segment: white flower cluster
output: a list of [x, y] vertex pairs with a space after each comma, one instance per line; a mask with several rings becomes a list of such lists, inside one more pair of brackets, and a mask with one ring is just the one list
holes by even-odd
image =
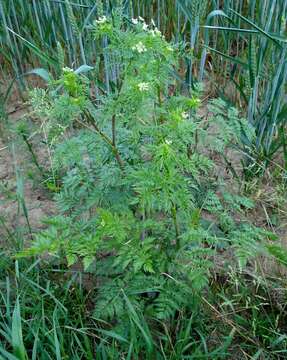
[[182, 118], [186, 120], [187, 119], [189, 118], [189, 114], [186, 112], [182, 112], [181, 117], [182, 115]]
[[145, 31], [149, 30], [148, 29], [148, 25], [145, 23], [142, 24], [142, 29]]
[[141, 92], [148, 91], [149, 89], [149, 83], [145, 82], [142, 82], [137, 85], [139, 89]]
[[[141, 16], [137, 17], [139, 18], [134, 18], [131, 20], [134, 25], [136, 25], [141, 24], [144, 31], [147, 31], [149, 30], [149, 26]], [[149, 31], [153, 36], [160, 35], [161, 35], [161, 32], [155, 27], [155, 24], [153, 20], [151, 20], [151, 25], [156, 28], [154, 29], [156, 30], [151, 30]]]
[[105, 16], [101, 16], [103, 17], [99, 17], [98, 21], [97, 19], [96, 22], [98, 24], [103, 24], [107, 22], [107, 17]]
[[156, 26], [154, 29], [149, 31], [149, 32], [153, 37], [160, 36], [162, 35], [160, 31]]
[[167, 145], [171, 145], [172, 144], [172, 140], [167, 140], [166, 138], [165, 142]]
[[140, 16], [138, 18], [134, 18], [131, 20], [134, 25], [138, 25], [140, 22], [144, 24], [145, 24], [145, 20]]
[[158, 29], [153, 19], [151, 19], [151, 25], [153, 26], [153, 30], [152, 28], [149, 32], [153, 37], [159, 36], [163, 38], [163, 39], [165, 38], [164, 35], [162, 35], [161, 31]]
[[68, 67], [64, 67], [63, 66], [62, 71], [68, 73], [69, 72], [73, 72], [73, 69], [72, 69]]
[[[153, 28], [149, 28], [149, 26], [142, 17], [139, 16], [138, 18], [134, 18], [131, 20], [134, 25], [139, 25], [139, 23], [142, 27], [142, 30], [146, 31], [153, 37], [159, 37], [165, 40], [165, 37], [157, 27], [153, 19], [151, 19], [151, 25], [149, 25]], [[141, 41], [140, 43], [132, 48], [132, 49], [137, 51], [140, 53], [145, 52], [146, 50], [146, 48], [142, 45]], [[168, 45], [166, 48], [168, 51], [173, 52], [174, 49], [170, 46]]]
[[141, 54], [142, 53], [147, 51], [147, 50], [144, 44], [140, 41], [140, 42], [131, 48], [133, 49], [131, 50], [136, 51]]

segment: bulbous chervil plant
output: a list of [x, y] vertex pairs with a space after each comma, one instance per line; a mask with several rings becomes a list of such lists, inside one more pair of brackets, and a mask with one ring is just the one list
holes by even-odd
[[[36, 240], [23, 254], [40, 254], [44, 252], [55, 255], [65, 255], [69, 266], [83, 259], [84, 266], [103, 278], [97, 294], [96, 311], [102, 317], [120, 317], [124, 310], [124, 296], [119, 296], [121, 289], [137, 305], [150, 310], [159, 318], [170, 316], [182, 306], [192, 306], [192, 296], [208, 286], [210, 271], [218, 257], [230, 249], [229, 261], [233, 263], [236, 255], [242, 268], [249, 257], [264, 249], [264, 232], [243, 220], [245, 210], [252, 206], [251, 201], [228, 192], [215, 172], [210, 152], [223, 154], [227, 146], [238, 144], [240, 135], [252, 137], [252, 132], [244, 120], [239, 118], [237, 112], [218, 100], [210, 103], [208, 120], [196, 114], [199, 103], [196, 91], [191, 94], [183, 87], [180, 77], [176, 75], [181, 50], [168, 43], [154, 24], [148, 25], [141, 19], [126, 20], [118, 14], [112, 18], [100, 17], [95, 23], [94, 36], [107, 44], [104, 49], [98, 48], [96, 67], [90, 71], [90, 80], [80, 72], [91, 68], [85, 66], [75, 71], [64, 67], [60, 79], [51, 83], [47, 90], [35, 90], [32, 94], [31, 102], [42, 120], [53, 159], [53, 170], [61, 179], [58, 191], [55, 196], [61, 215], [47, 220], [48, 229], [36, 235]], [[109, 76], [108, 86], [104, 86], [100, 79]], [[101, 73], [103, 63], [106, 68], [106, 74]], [[209, 131], [211, 123], [214, 130]]]

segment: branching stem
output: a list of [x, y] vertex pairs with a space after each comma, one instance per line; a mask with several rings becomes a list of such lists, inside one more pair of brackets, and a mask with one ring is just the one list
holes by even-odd
[[[111, 148], [114, 155], [118, 163], [121, 170], [124, 170], [124, 163], [115, 144], [115, 129], [113, 129], [113, 132], [112, 139], [109, 138], [106, 134], [101, 131], [90, 112], [88, 110], [84, 110], [84, 114], [89, 123], [92, 125], [95, 130], [101, 137]], [[113, 117], [113, 128], [115, 127], [115, 114]]]

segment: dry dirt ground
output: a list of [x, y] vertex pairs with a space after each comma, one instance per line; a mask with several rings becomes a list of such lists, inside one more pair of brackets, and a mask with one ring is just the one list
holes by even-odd
[[[43, 187], [37, 185], [33, 179], [36, 172], [35, 167], [30, 169], [30, 179], [27, 175], [27, 164], [31, 163], [31, 157], [24, 144], [19, 143], [16, 139], [16, 135], [11, 131], [7, 136], [7, 132], [2, 128], [0, 140], [0, 217], [5, 223], [7, 227], [12, 233], [18, 226], [23, 227], [27, 227], [27, 221], [23, 213], [23, 208], [19, 204], [19, 197], [23, 194], [26, 208], [27, 208], [29, 221], [32, 231], [36, 231], [43, 227], [41, 220], [45, 217], [55, 213], [55, 206], [51, 196]], [[23, 117], [27, 112], [27, 108], [23, 102], [16, 100], [12, 95], [12, 100], [9, 105], [7, 110], [8, 114], [8, 124], [13, 126], [23, 119]], [[45, 161], [45, 150], [42, 146], [35, 144], [35, 151], [40, 160]], [[7, 231], [0, 226], [0, 245], [7, 235]], [[18, 172], [18, 200], [17, 197], [17, 185], [16, 168]], [[23, 182], [23, 193], [19, 186], [19, 180]], [[10, 144], [14, 142], [14, 147]]]

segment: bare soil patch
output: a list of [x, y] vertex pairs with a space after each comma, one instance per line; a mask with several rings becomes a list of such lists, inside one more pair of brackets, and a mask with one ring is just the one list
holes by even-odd
[[[42, 186], [35, 183], [33, 177], [37, 177], [37, 169], [31, 167], [31, 160], [29, 152], [25, 148], [25, 144], [19, 143], [16, 139], [16, 134], [11, 131], [3, 131], [1, 132], [0, 145], [0, 216], [5, 222], [7, 229], [16, 230], [17, 226], [23, 227], [27, 227], [27, 221], [24, 215], [22, 206], [19, 203], [19, 196], [23, 195], [24, 203], [28, 213], [28, 218], [32, 231], [36, 231], [43, 228], [42, 219], [55, 213], [56, 209], [50, 193]], [[27, 112], [27, 106], [20, 100], [13, 96], [6, 111], [8, 116], [8, 127], [17, 125], [17, 122], [22, 120]], [[35, 149], [40, 162], [45, 162], [47, 155], [41, 144], [35, 142]], [[6, 231], [0, 227], [1, 243], [5, 242]], [[19, 182], [23, 182], [23, 191], [21, 191], [21, 186]]]

